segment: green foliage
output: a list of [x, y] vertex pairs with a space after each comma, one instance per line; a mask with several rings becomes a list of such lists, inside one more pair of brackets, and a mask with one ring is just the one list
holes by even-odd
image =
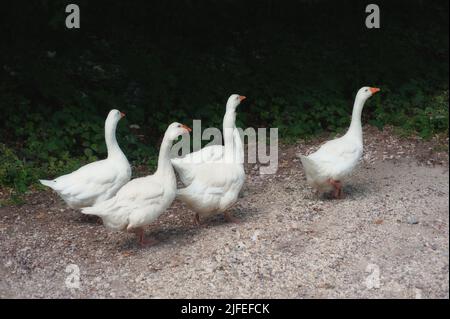
[[18, 158], [14, 151], [8, 148], [4, 145], [0, 143], [0, 185], [9, 187], [14, 188], [17, 192], [21, 193], [26, 191], [28, 185], [36, 181], [37, 176], [37, 172], [30, 167], [30, 165], [23, 161]]
[[410, 93], [403, 92], [395, 93], [390, 93], [390, 97], [383, 102], [381, 100], [377, 100], [374, 112], [370, 123], [380, 128], [387, 124], [391, 124], [399, 128], [401, 134], [406, 135], [416, 134], [427, 139], [440, 132], [446, 132], [448, 135], [448, 120], [449, 116], [448, 99], [448, 90], [442, 92], [427, 96], [420, 90], [420, 86], [416, 86]]
[[0, 35], [8, 43], [0, 51], [0, 135], [2, 144], [0, 185], [23, 191], [40, 178], [51, 178], [71, 171], [86, 163], [105, 157], [104, 121], [109, 109], [116, 108], [128, 114], [119, 122], [117, 136], [122, 149], [133, 164], [155, 166], [161, 137], [168, 124], [177, 121], [190, 125], [193, 119], [201, 119], [203, 127], [220, 127], [227, 97], [232, 93], [245, 94], [248, 98], [238, 109], [237, 125], [243, 127], [278, 127], [281, 139], [292, 141], [325, 132], [339, 132], [348, 127], [355, 93], [363, 85], [379, 86], [382, 91], [366, 103], [362, 121], [381, 127], [387, 124], [398, 126], [403, 134], [417, 134], [427, 139], [439, 132], [448, 132], [448, 1], [385, 1], [377, 2], [383, 9], [383, 27], [377, 31], [363, 28], [365, 13], [362, 1], [331, 2], [327, 1], [284, 1], [276, 4], [272, 1], [210, 1], [215, 5], [210, 6], [191, 1], [96, 2], [79, 0], [83, 11], [82, 29], [68, 32], [63, 26], [65, 1], [12, 2], [9, 7], [14, 11], [5, 17]]

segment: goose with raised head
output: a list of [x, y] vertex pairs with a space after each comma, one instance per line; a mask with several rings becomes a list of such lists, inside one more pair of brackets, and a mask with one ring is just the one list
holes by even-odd
[[116, 134], [116, 128], [119, 121], [126, 114], [114, 109], [109, 112], [105, 122], [105, 138], [108, 154], [106, 159], [90, 163], [69, 174], [64, 175], [52, 180], [39, 180], [42, 184], [51, 188], [66, 202], [68, 206], [75, 209], [94, 205], [113, 197], [121, 187], [129, 181], [131, 177], [131, 168], [129, 162], [117, 143]]
[[369, 98], [381, 89], [370, 87], [363, 87], [358, 92], [355, 99], [350, 126], [346, 134], [339, 138], [329, 141], [324, 144], [315, 152], [307, 156], [300, 156], [306, 177], [308, 183], [319, 192], [324, 192], [334, 190], [334, 194], [335, 198], [341, 198], [343, 194], [342, 187], [342, 180], [350, 174], [356, 166], [363, 153], [363, 134], [361, 120], [361, 116], [363, 107], [368, 98]]
[[172, 159], [172, 163], [182, 182], [186, 188], [177, 189], [177, 197], [195, 212], [195, 223], [199, 226], [201, 218], [205, 218], [215, 214], [224, 213], [226, 220], [238, 223], [238, 219], [232, 216], [228, 210], [232, 206], [237, 202], [239, 193], [245, 181], [245, 173], [243, 164], [244, 158], [244, 153], [242, 141], [238, 130], [235, 125], [236, 115], [236, 107], [247, 97], [234, 94], [229, 97], [226, 106], [226, 110], [223, 121], [223, 125], [224, 145], [209, 146], [179, 159]]
[[100, 203], [92, 207], [87, 207], [82, 209], [83, 214], [95, 215], [101, 218], [104, 224], [108, 229], [115, 230], [124, 230], [136, 233], [138, 240], [141, 245], [154, 244], [156, 240], [144, 240], [144, 227], [148, 225], [158, 218], [171, 204], [175, 198], [176, 194], [176, 177], [170, 159], [170, 149], [174, 140], [175, 140], [181, 135], [189, 133], [191, 129], [185, 125], [175, 122], [168, 126], [160, 147], [157, 170], [154, 174], [144, 177], [133, 179], [120, 189], [116, 196], [106, 201]]

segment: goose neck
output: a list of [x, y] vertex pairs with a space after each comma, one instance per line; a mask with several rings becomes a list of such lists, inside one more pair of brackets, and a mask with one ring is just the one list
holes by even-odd
[[354, 104], [352, 114], [351, 123], [349, 128], [347, 132], [348, 135], [351, 135], [362, 139], [362, 125], [361, 120], [362, 112], [365, 101], [365, 100], [360, 98], [356, 98]]
[[117, 142], [116, 135], [117, 121], [106, 121], [105, 126], [105, 140], [107, 149], [108, 157], [108, 158], [120, 156], [124, 156]]
[[224, 146], [224, 156], [225, 162], [229, 163], [234, 161], [235, 153], [234, 133], [235, 127], [235, 121], [236, 115], [234, 111], [227, 111], [224, 117], [223, 124]]
[[174, 174], [172, 165], [170, 161], [170, 149], [172, 145], [172, 141], [168, 138], [165, 136], [161, 144], [159, 153], [158, 158], [157, 170], [155, 174], [161, 174], [165, 175], [170, 176]]
[[240, 133], [239, 129], [235, 127], [234, 130], [234, 142], [236, 154], [236, 159], [240, 165], [244, 163], [244, 148]]

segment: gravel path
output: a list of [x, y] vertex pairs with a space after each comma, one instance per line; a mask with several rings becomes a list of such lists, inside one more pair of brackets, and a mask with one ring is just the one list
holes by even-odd
[[[100, 225], [65, 207], [57, 197], [49, 192], [31, 192], [21, 207], [0, 207], [0, 297], [96, 298], [125, 297], [165, 298], [364, 298], [449, 298], [449, 187], [448, 154], [437, 152], [434, 143], [395, 138], [389, 131], [381, 132], [367, 127], [365, 153], [360, 167], [345, 188], [346, 197], [341, 200], [319, 199], [305, 183], [297, 152], [308, 153], [322, 140], [300, 142], [294, 146], [283, 146], [280, 152], [280, 169], [276, 175], [259, 176], [255, 167], [247, 166], [247, 182], [239, 203], [233, 213], [243, 221], [239, 224], [226, 223], [221, 216], [210, 220], [208, 226], [199, 228], [193, 225], [192, 214], [178, 202], [147, 230], [147, 235], [154, 235], [160, 242], [157, 246], [139, 248], [131, 234], [109, 232]], [[76, 281], [65, 283], [80, 270], [79, 287]]]

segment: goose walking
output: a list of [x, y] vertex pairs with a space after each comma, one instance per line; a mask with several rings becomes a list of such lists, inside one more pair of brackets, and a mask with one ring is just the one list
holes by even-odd
[[225, 218], [229, 221], [234, 222], [240, 221], [231, 215], [228, 209], [237, 202], [239, 193], [245, 181], [245, 173], [243, 164], [244, 156], [243, 146], [239, 132], [235, 126], [236, 114], [236, 107], [247, 97], [234, 94], [229, 97], [226, 106], [226, 112], [223, 119], [223, 125], [224, 145], [219, 145], [209, 146], [181, 158], [172, 159], [172, 163], [180, 178], [185, 187], [177, 190], [177, 197], [196, 213], [194, 221], [199, 226], [201, 218], [206, 218], [215, 214], [224, 213]]
[[40, 180], [40, 183], [53, 189], [66, 202], [69, 207], [76, 209], [93, 205], [106, 200], [114, 196], [120, 188], [130, 180], [131, 176], [131, 168], [129, 162], [117, 143], [116, 136], [116, 128], [119, 121], [126, 114], [114, 109], [109, 112], [105, 122], [105, 138], [108, 155], [106, 159], [90, 163], [69, 174], [64, 175], [52, 180]]
[[334, 190], [334, 198], [341, 198], [343, 194], [342, 187], [342, 180], [350, 174], [357, 164], [363, 153], [363, 136], [361, 120], [362, 109], [367, 99], [381, 90], [379, 88], [367, 87], [363, 87], [358, 92], [355, 99], [350, 127], [344, 136], [327, 142], [320, 147], [317, 151], [307, 156], [300, 156], [308, 183], [319, 192], [324, 192]]
[[158, 218], [171, 204], [175, 198], [176, 194], [176, 177], [170, 159], [170, 149], [174, 140], [183, 134], [189, 133], [191, 129], [184, 125], [174, 122], [167, 129], [160, 147], [157, 170], [154, 174], [144, 177], [133, 179], [120, 189], [116, 196], [106, 201], [100, 203], [92, 207], [87, 207], [82, 209], [83, 214], [95, 215], [101, 218], [104, 224], [108, 229], [115, 230], [126, 230], [130, 232], [135, 232], [141, 245], [150, 245], [157, 242], [154, 240], [144, 240], [144, 227], [148, 225]]

